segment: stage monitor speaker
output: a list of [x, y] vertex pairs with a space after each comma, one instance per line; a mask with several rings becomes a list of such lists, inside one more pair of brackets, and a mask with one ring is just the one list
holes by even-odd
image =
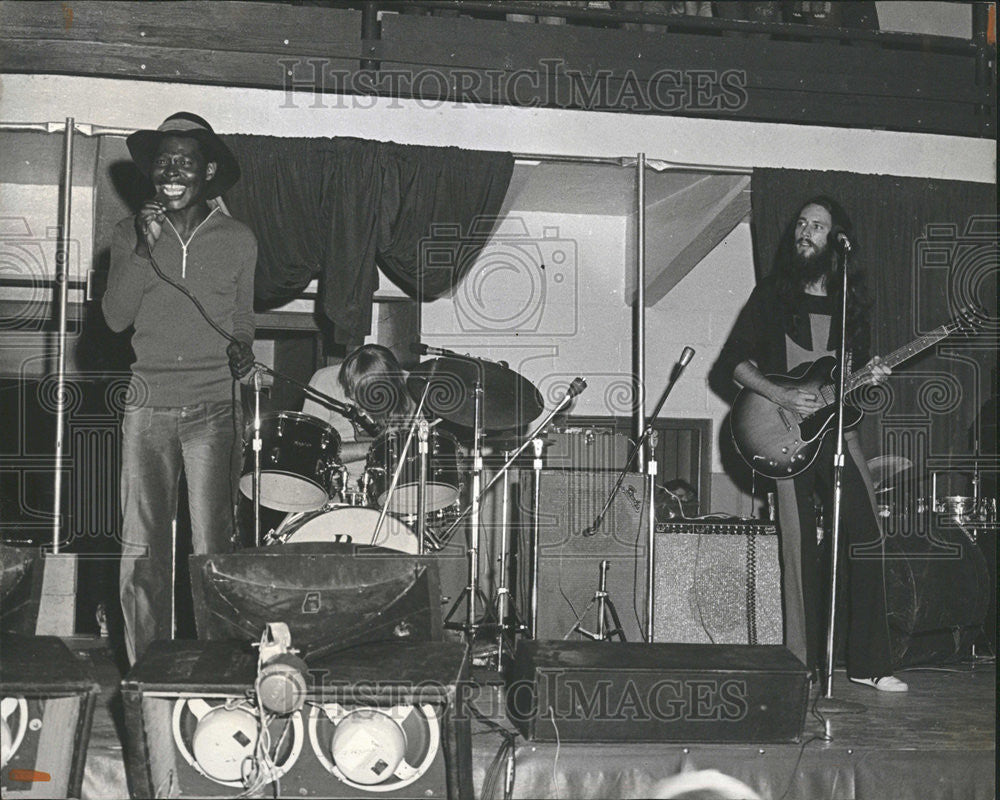
[[810, 691], [807, 670], [785, 647], [777, 646], [618, 643], [614, 642], [562, 642], [521, 640], [518, 645], [507, 688], [508, 715], [526, 738], [534, 741], [585, 742], [701, 742], [734, 743], [788, 742], [800, 740]]
[[363, 645], [309, 663], [307, 698], [301, 709], [285, 716], [268, 715], [264, 726], [253, 695], [258, 655], [246, 642], [172, 640], [155, 642], [122, 682], [126, 729], [126, 768], [133, 798], [172, 797], [274, 796], [298, 798], [447, 798], [461, 800], [473, 797], [470, 720], [464, 707], [463, 687], [468, 679], [469, 662], [464, 644], [453, 642], [385, 642]]
[[777, 531], [773, 523], [755, 520], [735, 520], [730, 522], [700, 521], [657, 523], [654, 535], [654, 599], [653, 642], [731, 644], [783, 644], [780, 555]]
[[4, 634], [0, 640], [0, 732], [2, 736], [0, 775], [0, 795], [5, 798], [51, 798], [80, 797], [88, 742], [99, 686], [86, 665], [74, 656], [62, 641], [56, 637]]
[[423, 641], [439, 641], [443, 635], [438, 566], [435, 557], [418, 557], [369, 546], [320, 542], [277, 545], [232, 553], [190, 556], [197, 637], [210, 640], [239, 639], [258, 642], [266, 624], [277, 620], [288, 623], [294, 644], [303, 657], [319, 656], [367, 642], [408, 639]]
[[[616, 494], [602, 525], [592, 533], [588, 531], [603, 508], [618, 476], [614, 471], [566, 471], [542, 470], [540, 479], [538, 565], [538, 609], [536, 639], [563, 639], [580, 619], [591, 632], [596, 626], [596, 604], [587, 609], [598, 588], [600, 562], [610, 561], [607, 582], [608, 594], [617, 611], [627, 641], [641, 641], [640, 619], [644, 616], [645, 600], [648, 503], [643, 475], [629, 472]], [[519, 608], [530, 610], [531, 550], [525, 544], [531, 529], [531, 507], [533, 471], [522, 471], [520, 485], [529, 487], [521, 495], [521, 545], [518, 563], [520, 597]]]

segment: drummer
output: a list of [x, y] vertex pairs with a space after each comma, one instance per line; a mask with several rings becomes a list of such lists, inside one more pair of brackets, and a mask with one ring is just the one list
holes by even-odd
[[[407, 422], [412, 414], [415, 406], [406, 389], [406, 374], [391, 350], [379, 344], [365, 344], [352, 351], [340, 365], [321, 368], [311, 377], [310, 386], [344, 404], [354, 404], [366, 412], [383, 428]], [[337, 412], [307, 397], [301, 411], [328, 422], [341, 436], [341, 459], [349, 474], [349, 484], [353, 489], [364, 472], [372, 438], [348, 419]]]

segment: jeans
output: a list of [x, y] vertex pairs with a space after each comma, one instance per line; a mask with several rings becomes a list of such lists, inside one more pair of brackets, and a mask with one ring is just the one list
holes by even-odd
[[213, 402], [175, 408], [127, 408], [123, 418], [121, 492], [123, 515], [123, 533], [120, 590], [129, 660], [134, 664], [152, 641], [172, 637], [173, 555], [173, 522], [177, 513], [180, 478], [183, 471], [187, 481], [193, 552], [199, 554], [227, 552], [232, 549], [237, 481], [241, 467], [242, 409], [227, 402]]

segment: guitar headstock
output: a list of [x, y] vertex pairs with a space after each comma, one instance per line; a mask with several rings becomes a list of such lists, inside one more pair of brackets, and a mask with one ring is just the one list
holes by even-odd
[[974, 303], [969, 303], [962, 306], [954, 316], [951, 322], [946, 325], [949, 333], [970, 336], [977, 332], [989, 318], [987, 312], [981, 305]]

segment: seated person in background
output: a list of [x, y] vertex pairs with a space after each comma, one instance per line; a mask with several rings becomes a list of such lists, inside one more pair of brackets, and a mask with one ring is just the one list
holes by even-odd
[[[346, 405], [354, 404], [364, 411], [383, 429], [392, 424], [403, 424], [413, 412], [415, 405], [409, 396], [405, 384], [406, 374], [389, 348], [375, 344], [368, 344], [355, 349], [339, 366], [321, 368], [312, 377], [308, 385]], [[301, 412], [323, 420], [335, 428], [341, 437], [341, 460], [349, 474], [349, 486], [354, 487], [365, 470], [366, 460], [373, 438], [345, 416], [313, 399], [306, 397]]]

